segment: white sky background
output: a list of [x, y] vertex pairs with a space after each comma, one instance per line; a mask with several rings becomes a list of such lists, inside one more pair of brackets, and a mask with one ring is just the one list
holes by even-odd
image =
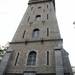
[[[27, 8], [27, 6], [28, 0], [0, 0], [0, 45], [3, 46], [8, 42], [10, 42], [12, 39], [19, 24]], [[69, 53], [69, 57], [70, 59], [71, 65], [75, 66], [75, 31], [73, 23], [75, 20], [75, 0], [70, 0], [72, 1], [68, 0], [55, 0], [56, 2], [56, 14], [58, 22], [58, 23], [60, 30], [61, 36], [63, 39], [63, 46], [65, 50]]]

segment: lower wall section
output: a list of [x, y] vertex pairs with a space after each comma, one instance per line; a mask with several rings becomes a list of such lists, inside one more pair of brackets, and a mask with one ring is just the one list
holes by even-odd
[[[56, 75], [56, 73], [35, 73], [35, 75]], [[23, 73], [6, 73], [5, 75], [27, 75]], [[70, 73], [64, 73], [64, 75], [70, 75]], [[32, 75], [32, 74], [29, 74], [29, 75]], [[28, 75], [28, 74], [27, 74]]]
[[[7, 73], [4, 75], [34, 75], [31, 73], [32, 74], [28, 73], [30, 74], [20, 73]], [[35, 75], [56, 75], [56, 73], [35, 73]]]

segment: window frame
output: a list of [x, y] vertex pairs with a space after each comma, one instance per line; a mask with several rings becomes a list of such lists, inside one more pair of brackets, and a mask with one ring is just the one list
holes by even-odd
[[35, 19], [36, 21], [40, 21], [41, 19], [41, 15], [36, 15]]
[[[32, 66], [36, 66], [37, 58], [37, 52], [35, 51], [30, 51], [27, 56], [27, 59], [26, 66], [30, 66], [28, 67]], [[32, 64], [28, 65], [29, 58], [29, 54], [32, 52], [35, 52], [36, 54], [36, 55], [35, 59], [36, 57], [35, 61], [35, 64]], [[34, 61], [34, 60], [31, 60], [31, 62]]]
[[38, 38], [39, 36], [40, 30], [37, 28], [33, 30], [32, 34], [32, 38]]

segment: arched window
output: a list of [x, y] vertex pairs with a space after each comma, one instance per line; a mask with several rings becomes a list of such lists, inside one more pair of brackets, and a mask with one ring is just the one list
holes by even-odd
[[30, 65], [36, 65], [36, 53], [37, 52], [33, 51], [31, 52], [30, 52], [28, 56], [27, 63], [28, 67]]
[[32, 37], [36, 37], [34, 38], [39, 37], [39, 29], [34, 29], [32, 35]]
[[37, 15], [35, 19], [36, 21], [40, 21], [41, 19], [41, 15]]

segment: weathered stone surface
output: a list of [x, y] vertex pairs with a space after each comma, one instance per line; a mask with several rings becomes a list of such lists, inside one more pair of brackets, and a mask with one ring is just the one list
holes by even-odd
[[[2, 70], [0, 70], [0, 74], [5, 73], [7, 74], [5, 75], [17, 75], [22, 74], [20, 75], [24, 74], [25, 75], [25, 73], [23, 72], [30, 71], [36, 71], [36, 74], [39, 75], [37, 74], [42, 75], [40, 74], [45, 75], [45, 74], [48, 75], [56, 75], [54, 74], [59, 75], [64, 75], [64, 70], [65, 70], [63, 65], [64, 65], [65, 64], [66, 66], [65, 59], [63, 62], [62, 58], [64, 58], [66, 57], [61, 57], [65, 54], [60, 50], [63, 50], [62, 43], [62, 41], [59, 30], [56, 17], [55, 12], [54, 0], [42, 0], [42, 3], [41, 0], [40, 1], [41, 2], [34, 3], [30, 3], [28, 6], [27, 10], [24, 15], [18, 28], [17, 29], [17, 30], [13, 38], [11, 43], [10, 44], [11, 49], [15, 50], [14, 51], [14, 53], [13, 53], [8, 67], [6, 67], [7, 63], [8, 65], [9, 58], [11, 54], [10, 53], [10, 48], [7, 52], [3, 60]], [[36, 65], [32, 66], [27, 66], [27, 61], [29, 52], [32, 52], [30, 51], [35, 51], [37, 55], [36, 58]], [[37, 28], [38, 30], [39, 28], [39, 37], [35, 38], [32, 37], [33, 30]], [[47, 65], [47, 50], [49, 53], [49, 65]], [[36, 21], [35, 17], [39, 15], [41, 16], [39, 21]], [[7, 68], [7, 71], [5, 72], [4, 71], [4, 67]], [[30, 0], [30, 1], [34, 1], [34, 0]], [[39, 1], [38, 0], [35, 0], [35, 1]], [[67, 65], [70, 66], [70, 65], [71, 64]], [[46, 30], [49, 29], [48, 31]], [[18, 57], [17, 55], [18, 53]], [[16, 66], [15, 64], [16, 62]], [[4, 64], [5, 66], [3, 66]], [[44, 1], [46, 2], [43, 2]], [[67, 59], [67, 56], [66, 58]], [[64, 61], [64, 64], [63, 63]]]

